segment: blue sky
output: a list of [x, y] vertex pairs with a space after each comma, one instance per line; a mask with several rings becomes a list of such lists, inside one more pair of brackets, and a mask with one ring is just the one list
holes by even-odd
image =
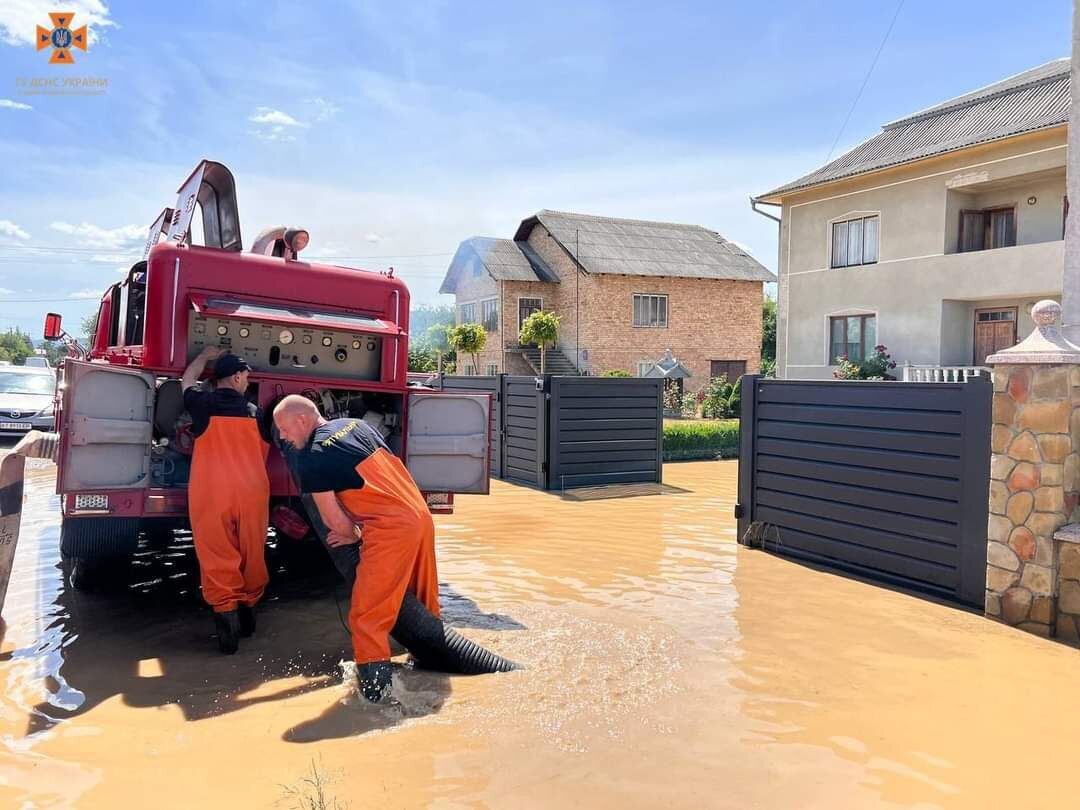
[[[313, 234], [307, 254], [378, 270], [392, 265], [409, 283], [415, 303], [440, 303], [437, 287], [457, 243], [471, 235], [511, 236], [519, 220], [542, 208], [700, 224], [715, 229], [776, 269], [776, 225], [750, 212], [746, 199], [823, 164], [897, 5], [891, 0], [876, 2], [507, 2], [188, 2], [173, 5], [87, 0], [62, 4], [0, 0], [0, 329], [18, 326], [39, 335], [44, 312], [57, 309], [74, 323], [131, 262], [148, 226], [201, 156], [223, 161], [236, 175], [245, 243], [269, 224], [303, 225]], [[1069, 53], [1071, 4], [1068, 0], [1030, 0], [1026, 3], [907, 0], [835, 154], [875, 133], [883, 122]], [[56, 10], [75, 11], [75, 25], [91, 24], [90, 52], [75, 51], [75, 66], [53, 66], [33, 45], [34, 28]], [[21, 96], [17, 79], [59, 76], [107, 77], [105, 95], [77, 97]]]

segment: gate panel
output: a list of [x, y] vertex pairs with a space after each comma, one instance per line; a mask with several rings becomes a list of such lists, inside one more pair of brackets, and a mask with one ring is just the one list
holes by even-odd
[[551, 377], [549, 457], [547, 484], [549, 489], [560, 490], [573, 487], [616, 483], [661, 482], [662, 478], [663, 380], [577, 377]]
[[502, 447], [502, 470], [504, 479], [531, 486], [543, 488], [545, 455], [543, 438], [546, 424], [546, 411], [545, 390], [537, 390], [537, 380], [544, 378], [502, 375], [503, 442]]
[[992, 385], [985, 376], [956, 384], [771, 380], [746, 375], [742, 387], [738, 520], [739, 541], [785, 555], [846, 570], [869, 578], [930, 592], [960, 602], [980, 606], [984, 601]]

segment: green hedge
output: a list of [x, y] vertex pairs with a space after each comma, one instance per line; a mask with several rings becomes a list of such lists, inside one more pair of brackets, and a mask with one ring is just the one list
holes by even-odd
[[676, 422], [665, 424], [663, 436], [663, 457], [665, 461], [697, 459], [729, 458], [738, 456], [739, 442], [739, 420], [723, 420], [721, 421], [694, 421]]

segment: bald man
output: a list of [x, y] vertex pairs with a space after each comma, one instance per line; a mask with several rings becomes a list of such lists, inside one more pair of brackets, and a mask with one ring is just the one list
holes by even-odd
[[366, 422], [356, 419], [325, 420], [310, 399], [292, 394], [279, 403], [272, 414], [280, 436], [297, 450], [293, 463], [302, 493], [310, 493], [329, 532], [327, 542], [333, 548], [362, 543], [352, 595], [349, 622], [362, 695], [373, 703], [389, 695], [391, 676], [389, 634], [396, 621], [406, 591], [412, 591], [434, 616], [440, 616], [434, 540], [434, 525], [426, 502], [401, 460], [391, 452], [379, 434]]

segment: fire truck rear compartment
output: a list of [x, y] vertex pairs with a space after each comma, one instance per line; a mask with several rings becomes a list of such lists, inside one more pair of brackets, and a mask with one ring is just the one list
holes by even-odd
[[[342, 418], [362, 419], [380, 433], [392, 451], [399, 454], [401, 448], [403, 399], [401, 395], [336, 388], [306, 387], [298, 391], [285, 391], [276, 385], [272, 385], [271, 396], [263, 397], [261, 388], [272, 383], [253, 383], [249, 396], [250, 400], [263, 403], [262, 419], [272, 434], [272, 410], [277, 401], [287, 393], [298, 393], [312, 400], [327, 420]], [[151, 486], [169, 488], [186, 487], [189, 481], [191, 454], [195, 442], [190, 430], [191, 418], [185, 409], [179, 379], [170, 378], [159, 381], [154, 411], [154, 436], [151, 446]]]

